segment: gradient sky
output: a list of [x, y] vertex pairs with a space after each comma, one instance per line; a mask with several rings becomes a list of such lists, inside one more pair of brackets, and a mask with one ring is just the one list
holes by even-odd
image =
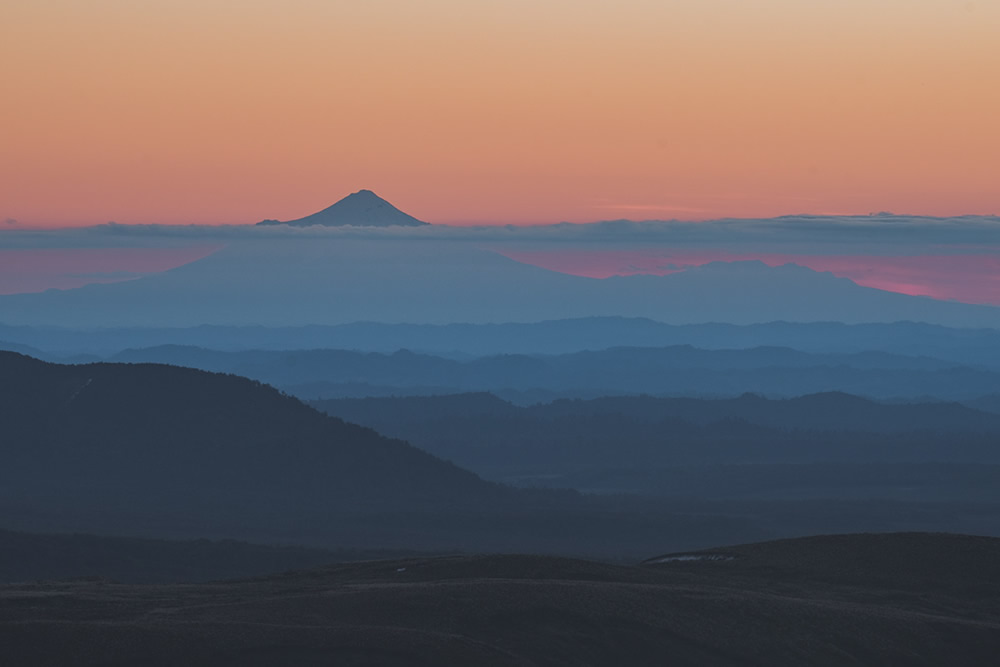
[[124, 222], [233, 223], [304, 216], [359, 188], [371, 188], [416, 217], [442, 223], [518, 223], [615, 219], [751, 217], [799, 213], [863, 214], [881, 210], [932, 215], [1000, 213], [996, 160], [1000, 152], [1000, 2], [951, 0], [630, 0], [609, 1], [373, 0], [242, 0], [6, 0], [0, 4], [0, 218], [24, 227]]

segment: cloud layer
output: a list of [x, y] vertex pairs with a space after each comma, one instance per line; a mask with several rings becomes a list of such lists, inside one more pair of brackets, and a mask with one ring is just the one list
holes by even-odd
[[270, 239], [339, 239], [399, 239], [501, 243], [541, 243], [643, 246], [650, 244], [669, 246], [713, 247], [718, 249], [796, 247], [798, 252], [841, 252], [845, 246], [860, 254], [878, 246], [880, 255], [888, 244], [895, 247], [894, 254], [920, 254], [931, 248], [947, 248], [949, 253], [992, 252], [1000, 247], [1000, 216], [967, 216], [944, 218], [884, 215], [868, 216], [790, 216], [762, 219], [725, 219], [701, 222], [616, 220], [585, 224], [567, 223], [533, 226], [459, 226], [437, 225], [413, 228], [256, 226], [250, 225], [215, 226], [201, 225], [127, 225], [111, 223], [89, 227], [45, 230], [6, 229], [0, 232], [0, 241], [4, 248], [83, 248], [176, 246], [196, 242], [266, 241]]

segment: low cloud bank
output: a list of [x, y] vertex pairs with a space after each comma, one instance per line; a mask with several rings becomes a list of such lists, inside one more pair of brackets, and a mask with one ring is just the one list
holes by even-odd
[[727, 219], [701, 222], [657, 221], [609, 221], [585, 224], [562, 223], [538, 226], [458, 226], [436, 225], [412, 228], [254, 226], [160, 225], [130, 225], [111, 223], [92, 227], [45, 230], [7, 229], [0, 231], [0, 244], [9, 249], [183, 246], [192, 243], [226, 243], [283, 239], [387, 239], [421, 241], [458, 241], [526, 249], [556, 244], [575, 246], [628, 247], [658, 245], [673, 247], [763, 250], [824, 254], [864, 253], [887, 254], [962, 254], [1000, 251], [1000, 216], [967, 216], [948, 218], [933, 218], [914, 216], [877, 215], [846, 217], [822, 216], [789, 216], [766, 219]]

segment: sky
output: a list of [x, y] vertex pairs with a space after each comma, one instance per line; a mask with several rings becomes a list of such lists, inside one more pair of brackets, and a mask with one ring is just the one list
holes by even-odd
[[30, 229], [107, 223], [231, 224], [302, 217], [360, 188], [370, 188], [419, 219], [450, 225], [636, 219], [757, 218], [799, 213], [849, 215], [881, 211], [938, 216], [1000, 213], [996, 160], [1000, 152], [1000, 3], [992, 0], [503, 0], [369, 0], [365, 2], [330, 0], [3, 0], [0, 11], [0, 227]]

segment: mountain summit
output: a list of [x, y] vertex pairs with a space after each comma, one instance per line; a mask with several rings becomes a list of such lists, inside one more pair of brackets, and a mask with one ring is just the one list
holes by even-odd
[[264, 220], [258, 225], [271, 225], [286, 224], [296, 226], [320, 225], [325, 226], [362, 226], [377, 227], [400, 226], [420, 226], [428, 224], [403, 212], [370, 190], [363, 189], [342, 199], [331, 206], [318, 212], [302, 218], [285, 222], [274, 220]]

